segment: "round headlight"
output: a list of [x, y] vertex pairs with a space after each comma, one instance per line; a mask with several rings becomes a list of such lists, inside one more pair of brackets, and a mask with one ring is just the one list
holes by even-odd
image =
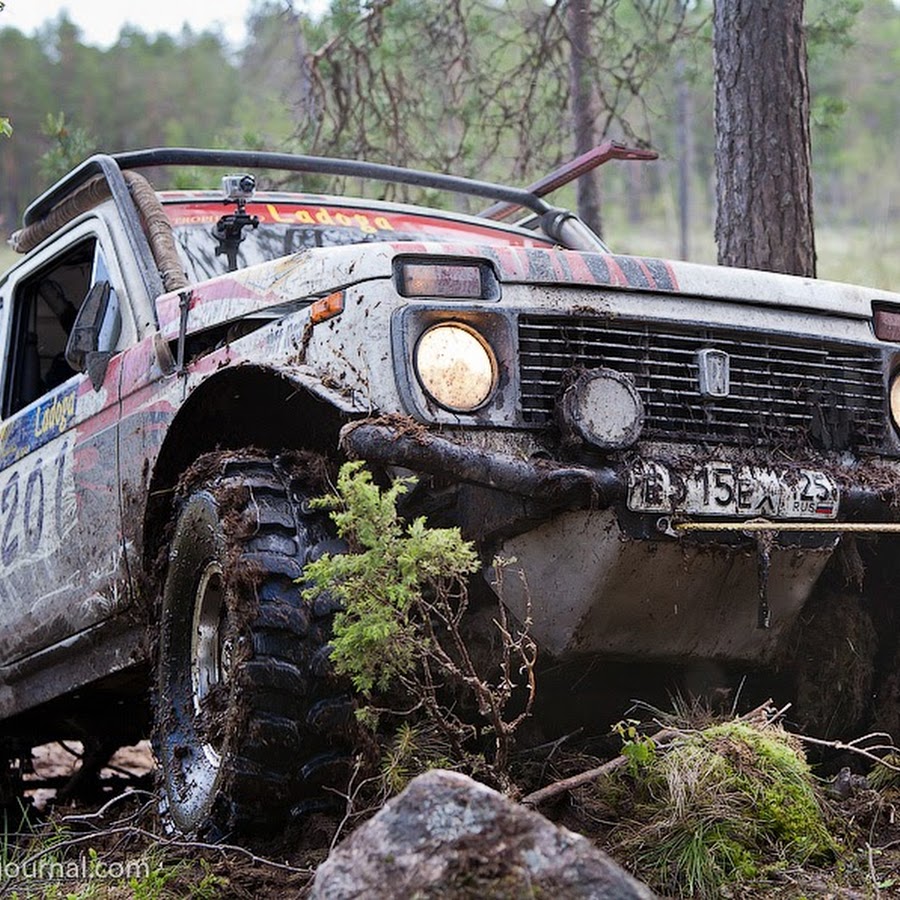
[[890, 411], [893, 422], [896, 428], [900, 429], [900, 370], [893, 376], [890, 387]]
[[421, 335], [416, 346], [414, 357], [416, 372], [422, 387], [429, 397], [441, 406], [456, 412], [472, 412], [486, 403], [495, 389], [497, 378], [497, 362], [491, 347], [481, 335], [469, 326], [455, 322], [445, 322], [431, 327]]

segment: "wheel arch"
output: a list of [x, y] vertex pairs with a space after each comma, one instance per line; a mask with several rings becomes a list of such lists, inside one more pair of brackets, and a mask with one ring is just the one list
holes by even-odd
[[180, 408], [168, 429], [150, 477], [147, 503], [144, 510], [142, 558], [145, 571], [152, 572], [165, 538], [167, 525], [172, 519], [175, 492], [180, 476], [198, 457], [208, 452], [246, 447], [306, 450], [331, 458], [337, 458], [339, 430], [350, 419], [347, 413], [311, 391], [307, 385], [290, 377], [289, 373], [269, 367], [244, 365], [225, 369], [211, 376], [194, 390]]

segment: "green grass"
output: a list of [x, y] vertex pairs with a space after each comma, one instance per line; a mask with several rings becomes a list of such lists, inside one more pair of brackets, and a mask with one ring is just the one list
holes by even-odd
[[[778, 726], [732, 721], [685, 733], [666, 748], [653, 753], [637, 770], [620, 770], [619, 778], [628, 781], [630, 806], [619, 829], [618, 851], [633, 861], [638, 875], [665, 895], [708, 898], [725, 896], [729, 885], [745, 884], [758, 879], [763, 886], [785, 866], [799, 868], [808, 864], [830, 866], [843, 850], [830, 832], [823, 802], [798, 742]], [[608, 786], [601, 783], [598, 788], [602, 793]]]

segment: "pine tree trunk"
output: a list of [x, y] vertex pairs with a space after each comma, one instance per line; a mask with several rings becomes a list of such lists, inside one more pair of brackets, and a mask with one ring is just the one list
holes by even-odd
[[678, 162], [679, 255], [679, 259], [690, 260], [690, 238], [693, 158], [692, 119], [692, 106], [690, 88], [686, 76], [686, 65], [683, 55], [679, 55], [675, 64], [676, 96], [676, 142]]
[[[570, 92], [576, 156], [586, 152], [594, 146], [597, 140], [595, 129], [595, 108], [591, 64], [592, 57], [590, 41], [591, 18], [590, 13], [590, 0], [570, 0], [567, 7], [567, 24], [570, 52]], [[580, 218], [600, 236], [602, 233], [601, 201], [598, 180], [595, 172], [589, 172], [576, 181], [577, 212]]]
[[815, 277], [815, 252], [813, 222], [806, 42], [802, 25], [804, 0], [716, 0], [714, 15], [716, 160], [717, 192], [716, 237], [719, 263]]

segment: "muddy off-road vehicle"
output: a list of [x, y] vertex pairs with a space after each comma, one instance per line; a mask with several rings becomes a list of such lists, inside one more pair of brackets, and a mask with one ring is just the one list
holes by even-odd
[[[591, 721], [595, 710], [577, 692], [607, 665], [665, 665], [708, 690], [730, 690], [752, 673], [780, 678], [803, 723], [821, 733], [873, 723], [897, 726], [896, 490], [900, 467], [900, 294], [808, 279], [614, 254], [571, 213], [551, 207], [543, 197], [601, 161], [652, 157], [609, 142], [525, 190], [353, 161], [264, 153], [158, 149], [92, 157], [33, 202], [11, 244], [25, 256], [0, 278], [2, 424], [0, 432], [0, 713], [7, 784], [38, 742], [77, 737], [93, 749], [85, 768], [95, 771], [112, 749], [154, 732], [166, 814], [181, 831], [208, 834], [280, 819], [312, 798], [344, 760], [352, 698], [333, 674], [327, 651], [334, 601], [303, 601], [299, 581], [307, 561], [342, 548], [325, 513], [307, 501], [324, 492], [342, 460], [362, 458], [380, 481], [416, 475], [403, 511], [462, 528], [485, 562], [478, 590], [490, 595], [495, 558], [514, 559], [528, 580], [505, 577], [502, 601], [530, 630], [558, 686]], [[257, 189], [256, 179], [282, 186], [305, 174], [410, 186], [475, 198], [483, 213], [468, 215], [390, 202]], [[206, 171], [221, 190], [156, 191], [150, 186], [172, 166]]]

